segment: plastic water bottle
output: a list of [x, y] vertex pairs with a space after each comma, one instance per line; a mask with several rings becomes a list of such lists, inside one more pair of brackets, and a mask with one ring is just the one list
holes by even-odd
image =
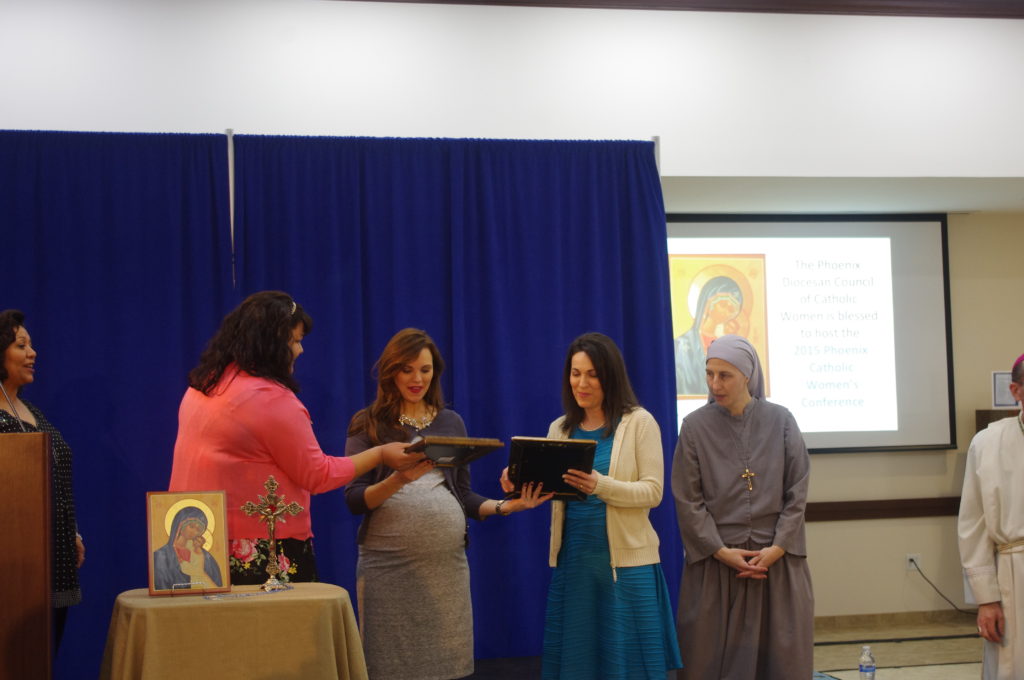
[[876, 663], [871, 651], [870, 645], [863, 646], [859, 661], [860, 680], [875, 680]]

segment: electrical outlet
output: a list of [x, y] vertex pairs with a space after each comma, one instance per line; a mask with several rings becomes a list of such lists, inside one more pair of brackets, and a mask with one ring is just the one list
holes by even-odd
[[[907, 571], [916, 571], [917, 567], [920, 567], [921, 563], [921, 558], [920, 554], [912, 553], [907, 553], [905, 560], [905, 567]], [[915, 562], [917, 566], [915, 567]]]

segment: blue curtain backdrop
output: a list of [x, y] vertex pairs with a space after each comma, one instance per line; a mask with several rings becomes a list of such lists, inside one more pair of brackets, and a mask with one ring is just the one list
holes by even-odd
[[223, 136], [2, 131], [0, 135], [0, 229], [5, 250], [0, 308], [21, 308], [38, 353], [36, 380], [22, 395], [39, 406], [72, 446], [79, 528], [85, 539], [88, 556], [81, 572], [84, 604], [72, 607], [55, 671], [58, 678], [96, 677], [114, 599], [120, 591], [147, 585], [145, 491], [166, 489], [177, 422], [177, 406], [186, 385], [186, 375], [230, 302], [230, 261], [227, 198], [226, 140]]
[[[543, 435], [560, 410], [559, 391], [565, 348], [580, 333], [595, 329], [613, 336], [624, 351], [637, 394], [662, 426], [667, 470], [674, 444], [675, 403], [664, 214], [651, 143], [312, 138], [236, 136], [236, 235], [237, 285], [233, 287], [227, 197], [226, 139], [220, 135], [0, 132], [0, 233], [8, 249], [0, 308], [22, 308], [39, 354], [36, 382], [23, 392], [60, 428], [74, 450], [76, 504], [89, 553], [81, 574], [86, 602], [72, 609], [56, 669], [59, 678], [96, 677], [115, 595], [146, 584], [145, 492], [167, 488], [177, 412], [187, 373], [224, 314], [251, 291], [276, 287], [293, 293], [315, 317], [315, 327], [296, 370], [322, 446], [341, 455], [349, 417], [374, 394], [370, 368], [387, 339], [402, 326], [422, 326], [436, 338], [450, 366], [442, 381], [448, 400], [475, 436]], [[478, 657], [539, 654], [547, 583], [548, 508], [471, 525], [470, 555]], [[312, 508], [321, 578], [354, 590], [356, 518], [349, 515], [340, 491], [315, 497]], [[668, 491], [652, 516], [662, 539], [662, 560], [674, 596], [682, 558]], [[473, 463], [474, 488], [494, 498], [507, 450]]]
[[[295, 371], [323, 448], [341, 453], [350, 416], [373, 397], [375, 386], [369, 371], [390, 335], [406, 326], [425, 328], [437, 341], [449, 365], [442, 381], [448, 403], [464, 417], [471, 436], [545, 435], [549, 422], [560, 414], [560, 379], [567, 346], [580, 333], [595, 330], [607, 333], [621, 345], [639, 398], [662, 425], [667, 471], [675, 438], [675, 403], [664, 214], [652, 143], [265, 137], [236, 135], [236, 253], [241, 294], [274, 287], [291, 292], [314, 316], [315, 328]], [[471, 523], [470, 551], [477, 657], [534, 655], [540, 652], [547, 582], [549, 510]], [[354, 589], [357, 519], [348, 515], [341, 492], [315, 497], [312, 509], [321, 578]], [[662, 557], [674, 596], [682, 558], [668, 492], [664, 503], [651, 514], [662, 538]], [[508, 458], [506, 450], [473, 463], [474, 489], [499, 498], [497, 479]]]

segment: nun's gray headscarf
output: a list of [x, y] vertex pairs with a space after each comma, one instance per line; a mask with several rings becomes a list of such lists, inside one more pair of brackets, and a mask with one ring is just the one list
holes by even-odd
[[764, 380], [761, 365], [756, 350], [745, 338], [737, 335], [724, 335], [714, 340], [708, 348], [707, 359], [721, 359], [733, 365], [749, 379], [748, 389], [752, 397], [764, 399]]

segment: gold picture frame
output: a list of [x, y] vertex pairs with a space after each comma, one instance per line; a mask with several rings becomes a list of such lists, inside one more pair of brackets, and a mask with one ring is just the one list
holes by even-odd
[[198, 492], [147, 492], [147, 504], [149, 595], [207, 594], [231, 590], [228, 554], [228, 532], [226, 510], [226, 493], [222, 491]]

